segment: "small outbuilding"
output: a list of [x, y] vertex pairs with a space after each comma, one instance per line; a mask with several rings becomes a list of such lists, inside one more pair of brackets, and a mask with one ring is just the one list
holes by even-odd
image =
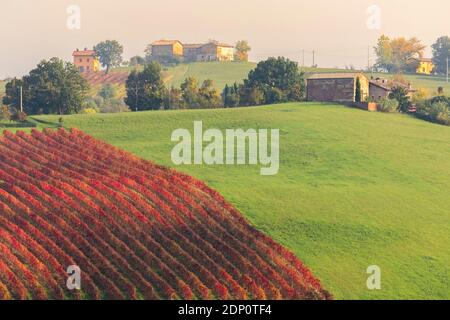
[[404, 89], [410, 97], [417, 91], [413, 89], [411, 84], [382, 78], [370, 79], [369, 89], [370, 95], [371, 100], [377, 102], [383, 99], [387, 99], [395, 87], [400, 87]]
[[360, 101], [365, 101], [369, 94], [369, 80], [364, 74], [355, 72], [356, 73], [326, 73], [314, 74], [307, 79], [307, 101], [326, 102], [357, 102], [357, 87], [359, 87], [360, 95]]

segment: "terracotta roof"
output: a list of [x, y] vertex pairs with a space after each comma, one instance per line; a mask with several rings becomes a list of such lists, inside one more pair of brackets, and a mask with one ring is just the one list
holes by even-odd
[[95, 56], [96, 54], [97, 53], [93, 50], [85, 50], [81, 51], [77, 50], [73, 52], [73, 56]]
[[164, 40], [159, 40], [152, 43], [153, 46], [158, 46], [175, 45], [173, 44], [180, 43], [181, 45], [181, 42], [177, 40], [166, 40], [162, 39]]
[[310, 79], [342, 79], [355, 78], [358, 76], [365, 76], [364, 74], [360, 73], [317, 73], [319, 74], [314, 74], [307, 78]]
[[205, 45], [203, 44], [183, 44], [183, 47], [186, 49], [197, 49]]

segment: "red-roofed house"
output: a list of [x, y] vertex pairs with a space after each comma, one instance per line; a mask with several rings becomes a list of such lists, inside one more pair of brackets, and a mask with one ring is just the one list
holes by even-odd
[[87, 48], [84, 49], [86, 50], [81, 51], [77, 49], [77, 50], [73, 52], [73, 62], [75, 66], [76, 66], [80, 73], [85, 73], [98, 72], [100, 69], [100, 63], [95, 51], [93, 50], [87, 50]]

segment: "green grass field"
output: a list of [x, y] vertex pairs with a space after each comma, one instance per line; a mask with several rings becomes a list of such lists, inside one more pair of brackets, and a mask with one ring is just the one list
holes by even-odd
[[[226, 84], [231, 85], [236, 82], [241, 84], [247, 76], [249, 72], [256, 67], [256, 63], [250, 62], [199, 62], [197, 63], [183, 64], [173, 67], [163, 68], [163, 77], [164, 81], [168, 87], [172, 86], [179, 87], [184, 80], [188, 77], [194, 77], [201, 82], [207, 79], [213, 80], [216, 88], [221, 92]], [[446, 83], [445, 78], [432, 76], [420, 75], [403, 75], [404, 78], [412, 83], [413, 87], [417, 89], [424, 88], [430, 97], [436, 95], [438, 87], [442, 86], [447, 93], [450, 93], [450, 83]], [[306, 67], [302, 69], [308, 76], [315, 73], [337, 73], [354, 72], [351, 70], [340, 69], [334, 68], [314, 68]], [[117, 86], [118, 96], [121, 98], [125, 97], [126, 93], [124, 84]], [[122, 67], [111, 70], [111, 72], [130, 72], [134, 69], [130, 67]], [[389, 74], [374, 73], [374, 77], [392, 78], [395, 75]], [[102, 86], [99, 85], [92, 88], [90, 94], [96, 95]], [[370, 77], [373, 74], [366, 74]]]
[[[165, 80], [168, 86], [174, 86], [178, 87], [187, 77], [194, 77], [201, 81], [208, 79], [212, 79], [220, 92], [227, 84], [232, 84], [235, 82], [242, 83], [243, 79], [247, 78], [249, 71], [256, 67], [256, 63], [220, 62], [209, 62], [207, 63], [200, 63], [184, 64], [171, 68], [166, 69], [164, 73]], [[403, 75], [404, 78], [412, 83], [413, 87], [417, 89], [422, 88], [426, 90], [429, 96], [436, 95], [438, 87], [442, 86], [445, 92], [450, 93], [450, 83], [446, 82], [444, 77], [429, 76], [423, 75]], [[350, 70], [331, 68], [306, 68], [302, 70], [308, 75], [316, 73], [326, 73], [330, 72], [334, 73], [349, 72], [353, 72]], [[378, 74], [372, 76], [379, 77], [391, 78], [395, 75], [387, 74]], [[370, 77], [372, 74], [366, 74]]]
[[[294, 251], [323, 282], [324, 286], [339, 299], [450, 299], [450, 128], [433, 124], [400, 114], [371, 113], [336, 105], [294, 103], [289, 104], [250, 108], [209, 110], [165, 111], [135, 113], [64, 116], [65, 126], [79, 128], [96, 137], [158, 163], [174, 167], [169, 157], [174, 144], [170, 140], [172, 130], [179, 128], [192, 129], [194, 120], [202, 120], [205, 128], [280, 128], [280, 172], [277, 176], [264, 177], [259, 174], [260, 166], [181, 166], [177, 169], [202, 179], [219, 191], [240, 210], [254, 225]], [[382, 271], [382, 291], [369, 291], [366, 286], [366, 268], [371, 265], [379, 265]], [[54, 126], [58, 116], [38, 116], [39, 126]]]
[[236, 62], [210, 62], [206, 63], [200, 63], [182, 64], [172, 68], [168, 68], [164, 73], [167, 85], [172, 86], [179, 87], [184, 80], [188, 77], [194, 77], [201, 82], [207, 79], [212, 79], [217, 89], [222, 91], [226, 84], [232, 85], [235, 82], [241, 82], [247, 77], [249, 72], [256, 67], [256, 63]]

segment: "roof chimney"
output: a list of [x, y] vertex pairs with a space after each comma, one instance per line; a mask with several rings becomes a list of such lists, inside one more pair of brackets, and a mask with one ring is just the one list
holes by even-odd
[[87, 51], [88, 50], [86, 46], [84, 49], [84, 51]]

